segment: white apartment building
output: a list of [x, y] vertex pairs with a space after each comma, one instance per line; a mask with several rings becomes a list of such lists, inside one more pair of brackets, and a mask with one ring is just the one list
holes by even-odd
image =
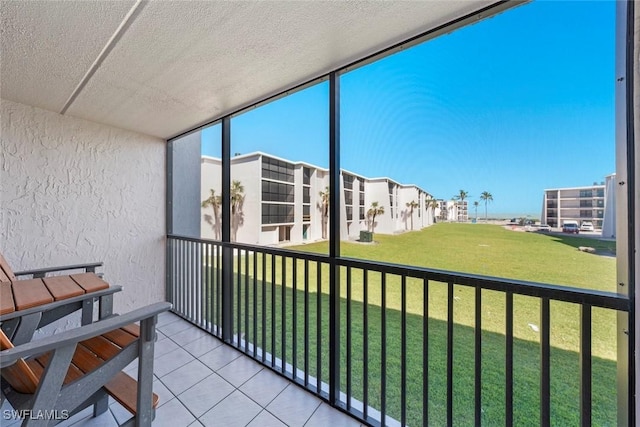
[[468, 202], [459, 200], [438, 200], [438, 206], [436, 212], [436, 218], [441, 221], [447, 221], [468, 222]]
[[541, 222], [552, 227], [562, 227], [565, 221], [577, 221], [579, 225], [584, 221], [592, 222], [595, 228], [603, 231], [603, 236], [615, 236], [615, 190], [615, 173], [606, 177], [606, 181], [600, 184], [595, 183], [590, 186], [559, 188], [544, 190]]
[[[249, 153], [231, 158], [231, 180], [239, 182], [243, 189], [243, 201], [237, 212], [232, 215], [232, 240], [249, 244], [270, 245], [285, 242], [300, 243], [317, 241], [327, 237], [329, 227], [328, 210], [323, 222], [323, 194], [329, 190], [329, 169], [302, 162], [294, 162], [260, 152]], [[374, 233], [390, 234], [420, 229], [433, 224], [434, 211], [426, 206], [432, 195], [415, 185], [402, 185], [388, 178], [367, 178], [342, 169], [340, 202], [342, 207], [340, 215], [341, 239], [358, 239], [360, 231], [371, 230], [371, 218], [366, 214], [375, 201], [385, 212], [376, 216]], [[216, 195], [221, 195], [221, 159], [202, 155], [201, 162], [201, 200], [208, 199], [213, 189]], [[202, 208], [201, 227], [202, 238], [220, 239], [220, 210], [208, 205]]]

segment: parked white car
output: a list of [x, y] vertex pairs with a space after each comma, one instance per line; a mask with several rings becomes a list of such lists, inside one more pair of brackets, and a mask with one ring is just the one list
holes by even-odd
[[545, 224], [530, 224], [525, 226], [525, 231], [530, 232], [549, 232], [551, 231], [551, 227], [549, 225]]
[[580, 229], [582, 231], [594, 231], [594, 227], [592, 223], [592, 222], [587, 221], [583, 221]]

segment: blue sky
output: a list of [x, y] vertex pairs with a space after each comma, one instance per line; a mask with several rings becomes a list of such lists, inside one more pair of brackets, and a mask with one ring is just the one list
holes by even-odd
[[[347, 73], [341, 76], [341, 167], [368, 177], [387, 176], [399, 182], [417, 184], [438, 198], [451, 198], [462, 188], [470, 193], [470, 201], [477, 200], [482, 191], [490, 191], [494, 199], [488, 213], [540, 215], [543, 188], [590, 185], [615, 171], [614, 126], [614, 104], [615, 2], [544, 2], [527, 4]], [[262, 151], [293, 160], [301, 160], [324, 167], [328, 166], [328, 82], [323, 83], [248, 112], [232, 119], [232, 154]], [[219, 126], [203, 131], [203, 154], [219, 156]]]

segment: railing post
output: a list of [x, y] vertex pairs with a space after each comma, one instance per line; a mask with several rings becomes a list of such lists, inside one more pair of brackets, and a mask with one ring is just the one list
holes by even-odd
[[581, 392], [580, 401], [580, 425], [586, 427], [592, 425], [592, 334], [591, 330], [592, 326], [592, 313], [591, 306], [587, 304], [582, 304], [580, 310], [580, 388]]
[[330, 277], [329, 337], [329, 402], [334, 405], [339, 404], [340, 388], [340, 268], [336, 261], [340, 254], [340, 160], [340, 109], [339, 74], [333, 71], [329, 79], [329, 132], [330, 198], [329, 213], [330, 231], [329, 235]]
[[[221, 206], [222, 228], [222, 243], [229, 243], [231, 235], [231, 198], [230, 189], [231, 185], [230, 126], [230, 116], [222, 118], [222, 202]], [[233, 327], [233, 283], [232, 279], [233, 271], [233, 251], [231, 247], [227, 245], [223, 245], [222, 250], [222, 316], [222, 340], [228, 343], [232, 343]]]
[[[166, 234], [169, 235], [173, 233], [173, 153], [174, 141], [168, 141], [166, 148], [166, 195], [165, 218]], [[165, 300], [174, 304], [173, 285], [173, 280], [172, 269], [173, 263], [171, 247], [172, 249], [172, 241], [167, 238], [165, 242]]]

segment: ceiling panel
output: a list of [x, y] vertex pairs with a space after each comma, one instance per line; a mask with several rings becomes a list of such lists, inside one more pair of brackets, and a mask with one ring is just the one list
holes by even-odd
[[[151, 1], [146, 3], [68, 109], [66, 114], [164, 138], [169, 137], [318, 76], [449, 21], [480, 9], [494, 1], [377, 1], [329, 2], [252, 1], [248, 2], [192, 1]], [[7, 5], [2, 1], [3, 36], [2, 98], [59, 111], [132, 6], [132, 2], [23, 2]]]
[[59, 112], [69, 97], [134, 3], [134, 0], [114, 1], [11, 1], [3, 0], [0, 4], [1, 27], [0, 36], [1, 57], [0, 76], [0, 96], [6, 99]]

